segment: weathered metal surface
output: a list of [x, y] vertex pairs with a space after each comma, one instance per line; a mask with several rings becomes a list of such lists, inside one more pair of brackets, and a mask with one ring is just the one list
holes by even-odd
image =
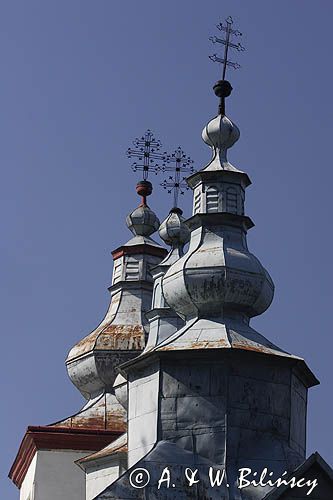
[[215, 349], [238, 349], [263, 353], [276, 356], [281, 356], [294, 359], [301, 360], [301, 359], [284, 351], [272, 343], [248, 325], [244, 323], [235, 321], [235, 318], [226, 318], [218, 320], [195, 319], [188, 323], [180, 330], [159, 344], [154, 351], [165, 351]]
[[[145, 342], [144, 320], [142, 312], [142, 306], [145, 305], [147, 309], [151, 298], [151, 292], [142, 292], [131, 297], [131, 293], [125, 293], [123, 290], [113, 294], [107, 315], [98, 327], [90, 334], [76, 344], [70, 352], [67, 358], [67, 363], [95, 349], [102, 350], [136, 350], [140, 351], [144, 348]], [[141, 304], [144, 299], [145, 304]]]
[[127, 380], [119, 373], [116, 378], [113, 387], [115, 395], [118, 401], [123, 407], [126, 411], [127, 413], [128, 405], [128, 389]]
[[115, 350], [111, 351], [97, 350], [93, 350], [85, 356], [71, 362], [67, 364], [68, 373], [72, 382], [80, 391], [86, 399], [91, 399], [105, 391], [109, 392], [113, 392], [113, 385], [120, 365], [132, 359], [138, 355], [138, 351], [132, 350]]
[[177, 311], [188, 316], [199, 315], [208, 317], [221, 315], [222, 310], [238, 310], [251, 317], [263, 313], [269, 306], [273, 297], [274, 287], [271, 279], [259, 262], [247, 249], [242, 228], [221, 228], [215, 227], [207, 229], [202, 227], [197, 237], [197, 244], [183, 257], [170, 268], [163, 279], [163, 293], [169, 305]]
[[[250, 318], [260, 314], [268, 308], [273, 298], [274, 286], [270, 277], [257, 258], [249, 252], [246, 241], [246, 231], [253, 224], [244, 215], [244, 191], [250, 182], [247, 175], [232, 166], [227, 160], [226, 151], [239, 137], [239, 130], [226, 116], [218, 116], [206, 126], [203, 139], [212, 147], [213, 157], [207, 167], [190, 177], [189, 184], [196, 189], [194, 204], [195, 220], [193, 224], [188, 252], [172, 264], [162, 279], [162, 292], [158, 295], [186, 321], [184, 327], [159, 342], [158, 328], [154, 332], [155, 348], [151, 339], [148, 350], [137, 359], [123, 367], [129, 378], [128, 452], [129, 464], [149, 469], [153, 480], [164, 467], [171, 466], [175, 488], [159, 490], [152, 483], [139, 492], [128, 483], [131, 469], [100, 495], [98, 499], [127, 499], [134, 498], [157, 499], [215, 499], [260, 500], [269, 492], [271, 487], [252, 488], [239, 492], [236, 474], [241, 466], [261, 471], [265, 467], [277, 475], [300, 464], [305, 456], [306, 389], [317, 382], [302, 360], [280, 349], [249, 326]], [[229, 487], [212, 490], [207, 481], [207, 468], [204, 478], [197, 487], [190, 489], [182, 476], [184, 469], [195, 463], [198, 469], [203, 464], [226, 469]], [[164, 272], [160, 269], [156, 276], [156, 286]]]
[[[136, 350], [140, 351], [144, 348], [145, 342], [145, 332], [142, 325], [123, 325], [111, 324], [102, 331], [96, 340], [95, 349], [118, 350]], [[135, 310], [131, 311], [135, 313]]]
[[145, 352], [153, 348], [163, 340], [169, 337], [183, 326], [184, 322], [167, 304], [162, 292], [162, 279], [169, 267], [179, 259], [184, 253], [184, 246], [188, 241], [190, 237], [190, 232], [182, 215], [182, 211], [178, 208], [173, 208], [168, 215], [159, 228], [159, 232], [161, 239], [171, 246], [170, 251], [163, 261], [159, 263], [159, 265], [152, 268], [152, 274], [154, 281], [154, 289], [151, 310], [145, 315], [149, 322], [149, 334], [147, 343], [145, 348]]
[[[227, 491], [225, 484], [217, 489], [209, 488], [209, 495], [206, 488], [208, 481], [207, 471], [211, 463], [205, 458], [198, 456], [194, 457], [192, 453], [170, 442], [160, 441], [157, 445], [145, 458], [141, 460], [132, 468], [102, 493], [96, 497], [96, 500], [116, 499], [118, 500], [129, 499], [172, 500], [176, 498], [186, 500], [194, 498], [205, 500], [215, 500], [228, 497], [223, 496]], [[137, 468], [144, 468], [149, 472], [150, 478], [149, 484], [145, 488], [139, 489], [135, 488], [130, 484], [129, 477], [132, 471]], [[207, 479], [200, 484], [190, 487], [187, 480], [186, 480], [185, 468], [197, 469], [203, 479], [205, 475]], [[172, 476], [172, 481], [169, 488], [164, 487], [158, 488], [158, 482], [166, 465], [166, 460]], [[187, 463], [186, 467], [183, 464]]]
[[[152, 292], [152, 286], [146, 286], [146, 281], [139, 280], [140, 276], [136, 277], [128, 281], [122, 281], [112, 286], [112, 297], [108, 312], [100, 325], [89, 335], [72, 348], [66, 362], [68, 373], [73, 383], [87, 399], [93, 398], [105, 390], [111, 391], [119, 365], [138, 355], [144, 348], [145, 344], [146, 330], [148, 323], [144, 313], [151, 308]], [[146, 258], [142, 256], [140, 272], [148, 273]]]
[[118, 453], [127, 453], [128, 449], [127, 442], [127, 433], [125, 433], [118, 438], [109, 445], [100, 450], [85, 457], [80, 460], [80, 465], [83, 465], [87, 463], [96, 462], [100, 459], [113, 456]]
[[231, 171], [242, 172], [232, 165], [227, 159], [227, 150], [233, 146], [238, 140], [240, 136], [239, 128], [226, 116], [219, 115], [212, 120], [203, 128], [202, 135], [203, 141], [212, 148], [212, 158], [208, 164], [202, 171], [214, 171], [216, 170], [221, 171], [226, 170]]
[[[119, 403], [114, 393], [113, 386], [119, 365], [138, 355], [144, 349], [146, 337], [147, 321], [144, 314], [151, 308], [152, 290], [152, 281], [151, 268], [157, 265], [166, 255], [166, 251], [148, 236], [158, 228], [158, 218], [148, 207], [138, 207], [129, 218], [129, 227], [135, 235], [128, 244], [114, 251], [114, 274], [112, 286], [110, 287], [111, 297], [109, 308], [103, 320], [90, 334], [80, 341], [71, 349], [66, 362], [69, 375], [72, 381], [88, 401], [80, 411], [49, 426], [55, 429], [68, 429], [74, 432], [83, 431], [113, 431], [115, 436], [126, 431], [127, 405]], [[126, 440], [117, 449], [117, 454], [123, 454], [127, 451]], [[103, 456], [115, 452], [113, 448], [104, 452]], [[127, 389], [126, 382], [121, 389], [117, 385], [117, 391]], [[57, 474], [56, 470], [51, 474]]]
[[[217, 116], [204, 129], [203, 138], [212, 148], [212, 159], [204, 169], [191, 176], [188, 183], [195, 191], [189, 250], [185, 255], [172, 251], [164, 262], [159, 261], [156, 251], [138, 253], [139, 245], [149, 245], [149, 236], [157, 224], [157, 217], [143, 204], [128, 217], [128, 225], [135, 235], [128, 244], [131, 250], [117, 249], [115, 255], [116, 263], [110, 308], [101, 325], [72, 349], [67, 364], [72, 381], [90, 401], [79, 413], [54, 425], [76, 427], [102, 426], [106, 429], [124, 430], [127, 409], [128, 432], [103, 449], [82, 459], [80, 465], [97, 471], [122, 461], [126, 452], [129, 470], [123, 474], [106, 489], [96, 496], [96, 500], [109, 499], [216, 500], [222, 498], [233, 500], [262, 500], [271, 490], [270, 485], [239, 491], [237, 480], [241, 466], [260, 471], [267, 467], [276, 476], [301, 464], [305, 456], [307, 389], [317, 382], [303, 360], [280, 349], [249, 326], [250, 318], [265, 311], [273, 300], [274, 286], [268, 273], [247, 247], [246, 232], [254, 224], [244, 213], [245, 188], [250, 184], [249, 177], [228, 162], [226, 152], [239, 138], [239, 129], [225, 116]], [[185, 231], [181, 231], [181, 220], [174, 217], [162, 224], [161, 233], [168, 240], [184, 240]], [[150, 473], [150, 483], [143, 489], [135, 489], [128, 479], [134, 467], [145, 467]], [[207, 468], [225, 469], [228, 482], [215, 489], [208, 481]], [[146, 311], [150, 322], [150, 336], [146, 351], [123, 366], [120, 372], [128, 377], [118, 379], [113, 389], [117, 367], [144, 348], [147, 325]], [[169, 489], [157, 489], [157, 483], [165, 467], [170, 467], [174, 485]], [[200, 482], [193, 488], [187, 484], [185, 471], [189, 466], [199, 470]], [[171, 308], [187, 323], [172, 334], [178, 325], [171, 313]], [[142, 281], [151, 285], [154, 278], [153, 307], [150, 311], [151, 289], [142, 286]], [[163, 309], [170, 311], [163, 315]]]
[[100, 396], [91, 401], [87, 404], [77, 413], [61, 421], [55, 423], [50, 426], [55, 427], [66, 427], [80, 429], [78, 428], [92, 429], [96, 430], [100, 429], [107, 430], [112, 430], [122, 432], [126, 431], [126, 412], [122, 406], [119, 403], [113, 394], [108, 393]]
[[[249, 252], [246, 241], [246, 229], [244, 225], [244, 191], [249, 183], [246, 175], [231, 165], [226, 158], [226, 152], [239, 137], [239, 130], [226, 116], [217, 116], [204, 129], [204, 139], [213, 149], [213, 159], [205, 168], [192, 176], [190, 182], [191, 187], [199, 190], [195, 195], [194, 212], [204, 213], [205, 217], [199, 218], [197, 226], [192, 232], [189, 251], [169, 268], [162, 281], [163, 293], [168, 304], [179, 314], [187, 318], [223, 316], [227, 311], [240, 311], [249, 318], [260, 314], [268, 308], [272, 300], [274, 292], [274, 285], [269, 275], [254, 255]], [[232, 219], [216, 224], [216, 214], [225, 213], [234, 215]]]
[[[294, 359], [275, 356], [270, 364], [265, 356], [253, 358], [252, 352], [236, 351], [231, 357], [228, 350], [210, 352], [209, 357], [191, 359], [190, 351], [180, 364], [171, 357], [161, 358], [158, 411], [155, 417], [155, 426], [158, 431], [156, 447], [137, 463], [134, 467], [145, 467], [151, 474], [151, 481], [142, 494], [133, 498], [166, 499], [223, 498], [223, 488], [213, 489], [207, 481], [207, 466], [225, 468], [229, 482], [229, 498], [262, 499], [272, 488], [265, 487], [254, 490], [243, 490], [241, 497], [237, 496], [236, 473], [240, 467], [249, 467], [258, 470], [268, 467], [277, 476], [286, 470], [292, 470], [305, 459], [305, 435], [303, 431], [306, 417], [306, 408], [294, 403], [296, 393], [303, 402], [306, 395], [306, 387], [301, 379], [294, 376]], [[152, 415], [154, 394], [143, 385], [153, 379], [154, 371], [152, 364], [151, 371], [140, 371], [139, 380], [133, 380], [135, 393], [130, 391], [130, 404], [137, 408], [129, 416], [129, 434], [136, 433], [135, 448], [141, 442], [148, 443], [147, 422], [136, 418], [137, 412]], [[132, 498], [133, 487], [129, 484], [130, 470], [98, 497], [98, 499], [123, 499]], [[154, 482], [155, 474], [161, 472], [165, 466], [169, 466], [176, 486], [170, 497], [170, 490], [164, 489], [158, 491]], [[184, 469], [195, 462], [201, 476], [200, 490], [190, 489], [184, 481]], [[145, 399], [140, 410], [136, 406], [137, 388]], [[199, 465], [206, 464], [205, 472]]]

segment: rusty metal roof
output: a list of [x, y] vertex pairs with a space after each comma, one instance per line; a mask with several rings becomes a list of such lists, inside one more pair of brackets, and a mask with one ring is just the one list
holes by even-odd
[[81, 459], [75, 462], [81, 467], [84, 468], [85, 464], [89, 463], [94, 462], [100, 459], [105, 459], [106, 457], [110, 457], [122, 453], [127, 453], [128, 449], [127, 440], [127, 432], [120, 436], [114, 441], [108, 445], [104, 448]]
[[94, 401], [89, 401], [79, 412], [69, 417], [50, 425], [52, 427], [64, 427], [80, 429], [81, 428], [85, 429], [104, 430], [123, 432], [126, 430], [126, 413], [123, 407], [119, 403], [113, 394], [105, 393], [93, 400]]

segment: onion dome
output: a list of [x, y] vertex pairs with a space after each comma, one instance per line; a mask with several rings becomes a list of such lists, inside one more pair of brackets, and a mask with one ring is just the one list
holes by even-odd
[[176, 331], [182, 327], [184, 323], [180, 316], [173, 310], [171, 309], [166, 301], [162, 292], [162, 281], [165, 274], [169, 268], [183, 256], [183, 248], [190, 238], [190, 232], [188, 227], [182, 214], [182, 210], [178, 207], [174, 207], [160, 226], [159, 230], [159, 234], [162, 240], [167, 244], [171, 246], [169, 253], [160, 263], [151, 270], [154, 281], [154, 288], [152, 304], [152, 309], [146, 315], [150, 325], [148, 340], [145, 349], [145, 353], [155, 346], [160, 342], [170, 336]]
[[175, 207], [171, 209], [169, 214], [165, 220], [161, 224], [158, 231], [161, 238], [165, 243], [171, 246], [183, 246], [189, 241], [190, 237], [190, 232], [188, 227], [185, 223], [185, 219], [182, 215], [182, 211], [179, 207]]
[[160, 224], [159, 220], [154, 212], [147, 206], [140, 206], [137, 208], [127, 216], [126, 221], [127, 226], [130, 230], [135, 236], [149, 236], [158, 230]]
[[202, 133], [202, 137], [205, 143], [212, 147], [222, 150], [223, 149], [227, 149], [233, 146], [240, 136], [240, 132], [238, 128], [227, 116], [223, 115], [219, 115], [211, 120], [204, 128]]
[[204, 128], [202, 132], [202, 138], [204, 142], [212, 148], [212, 159], [204, 169], [204, 171], [221, 170], [240, 171], [227, 160], [227, 150], [233, 146], [238, 140], [240, 136], [240, 132], [238, 127], [225, 115], [218, 115], [210, 121], [208, 123]]
[[191, 232], [190, 248], [186, 255], [174, 262], [163, 277], [162, 286], [165, 301], [182, 317], [188, 319], [196, 317], [224, 317], [231, 314], [240, 314], [244, 317], [249, 318], [262, 314], [272, 302], [274, 291], [272, 279], [256, 257], [248, 249], [246, 239], [247, 231], [254, 225], [249, 217], [244, 215], [245, 188], [251, 183], [248, 176], [230, 164], [227, 158], [227, 151], [238, 139], [240, 135], [238, 127], [224, 114], [220, 114], [209, 122], [205, 127], [202, 134], [203, 141], [212, 148], [212, 159], [203, 169], [192, 174], [187, 180], [188, 184], [194, 191], [193, 216], [188, 222]]
[[151, 273], [151, 269], [156, 266], [164, 259], [168, 251], [148, 237], [159, 228], [159, 220], [153, 211], [147, 206], [146, 198], [152, 191], [152, 184], [147, 181], [142, 181], [136, 187], [137, 192], [142, 198], [141, 204], [127, 218], [127, 225], [134, 235], [129, 242], [115, 249], [112, 253], [114, 264], [112, 284], [110, 288], [111, 298], [109, 308], [102, 322], [87, 336], [76, 344], [69, 353], [66, 361], [68, 372], [72, 382], [86, 398], [90, 400], [105, 391], [113, 393], [113, 386], [117, 373], [117, 369], [120, 364], [136, 356], [144, 349], [147, 334], [148, 322], [145, 315], [151, 306], [153, 286], [153, 279]]
[[142, 196], [142, 201], [140, 205], [132, 212], [127, 216], [126, 221], [127, 226], [134, 235], [135, 236], [149, 236], [158, 230], [160, 223], [159, 219], [156, 215], [148, 206], [146, 202], [146, 197], [151, 194], [152, 190], [152, 184], [148, 181], [142, 181], [137, 184], [136, 189], [138, 194]]
[[201, 317], [211, 317], [222, 316], [233, 311], [242, 312], [247, 318], [262, 314], [269, 306], [272, 301], [274, 292], [274, 285], [269, 275], [256, 257], [248, 251], [244, 237], [244, 229], [235, 227], [235, 217], [224, 215], [225, 220], [216, 228], [216, 220], [205, 221], [205, 229], [200, 225], [200, 221], [192, 221], [192, 228], [196, 233], [196, 242], [195, 249], [188, 253], [172, 265], [163, 278], [163, 293], [167, 302], [178, 314], [188, 319], [196, 316]]

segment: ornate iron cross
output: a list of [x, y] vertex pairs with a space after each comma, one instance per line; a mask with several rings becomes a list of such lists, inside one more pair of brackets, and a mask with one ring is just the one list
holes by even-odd
[[167, 164], [171, 164], [170, 166], [168, 165], [163, 166], [161, 170], [164, 172], [173, 172], [173, 175], [170, 175], [168, 179], [163, 181], [160, 185], [167, 190], [169, 194], [173, 193], [174, 201], [174, 207], [178, 207], [178, 200], [179, 194], [184, 194], [185, 190], [190, 189], [185, 181], [186, 177], [182, 176], [182, 173], [194, 173], [193, 161], [190, 157], [186, 155], [184, 151], [179, 146], [175, 151], [175, 152], [168, 156], [167, 160]]
[[228, 60], [228, 52], [229, 48], [233, 48], [239, 51], [243, 51], [246, 49], [239, 43], [232, 43], [231, 40], [232, 36], [242, 36], [241, 32], [232, 28], [233, 20], [231, 16], [230, 16], [225, 20], [225, 24], [220, 23], [216, 26], [219, 30], [225, 33], [225, 39], [214, 36], [208, 38], [214, 43], [218, 43], [224, 45], [224, 57], [222, 58], [217, 56], [217, 54], [210, 55], [209, 58], [213, 61], [222, 64], [222, 80], [225, 80], [226, 71], [227, 67], [231, 67], [235, 69], [239, 69], [241, 67], [238, 63]]
[[156, 173], [165, 166], [167, 159], [167, 152], [160, 152], [161, 146], [161, 141], [155, 138], [151, 130], [149, 128], [142, 137], [138, 138], [133, 141], [134, 148], [129, 148], [127, 151], [127, 158], [138, 158], [138, 162], [136, 161], [131, 165], [134, 172], [141, 170], [143, 173], [143, 179], [146, 181], [150, 172]]

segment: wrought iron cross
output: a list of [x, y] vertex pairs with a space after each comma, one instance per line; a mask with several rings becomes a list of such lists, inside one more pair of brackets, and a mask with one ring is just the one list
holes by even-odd
[[134, 172], [139, 170], [143, 171], [143, 179], [147, 180], [150, 171], [156, 174], [165, 166], [167, 159], [167, 152], [160, 152], [161, 146], [161, 141], [155, 138], [151, 130], [149, 128], [142, 137], [138, 138], [133, 141], [134, 148], [129, 148], [127, 151], [127, 158], [138, 158], [138, 162], [136, 161], [131, 165]]
[[225, 80], [226, 71], [227, 67], [231, 67], [235, 69], [239, 69], [241, 67], [238, 63], [228, 60], [228, 52], [229, 48], [233, 48], [239, 51], [243, 51], [246, 49], [239, 43], [231, 43], [232, 36], [242, 36], [241, 32], [232, 28], [233, 20], [231, 16], [230, 16], [225, 20], [225, 24], [220, 23], [216, 26], [219, 30], [225, 33], [225, 39], [214, 36], [208, 38], [214, 43], [218, 43], [224, 45], [224, 54], [223, 58], [217, 56], [217, 54], [210, 55], [209, 58], [213, 61], [222, 64], [222, 80]]
[[186, 155], [184, 151], [179, 146], [175, 151], [175, 152], [168, 156], [167, 160], [167, 164], [171, 164], [170, 166], [168, 165], [163, 166], [161, 170], [164, 172], [174, 172], [168, 179], [163, 181], [160, 185], [167, 190], [169, 194], [173, 193], [174, 201], [174, 207], [178, 207], [178, 200], [179, 194], [184, 194], [185, 190], [190, 189], [185, 181], [186, 177], [182, 176], [182, 173], [194, 173], [193, 161], [190, 157]]

